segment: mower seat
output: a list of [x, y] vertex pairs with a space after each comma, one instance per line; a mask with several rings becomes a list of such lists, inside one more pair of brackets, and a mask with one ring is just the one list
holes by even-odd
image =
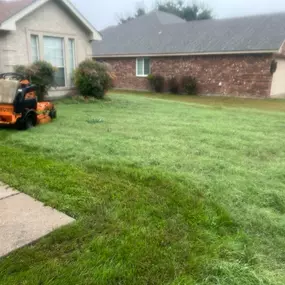
[[14, 101], [19, 89], [20, 85], [19, 81], [13, 80], [8, 80], [0, 79], [0, 104], [13, 104]]

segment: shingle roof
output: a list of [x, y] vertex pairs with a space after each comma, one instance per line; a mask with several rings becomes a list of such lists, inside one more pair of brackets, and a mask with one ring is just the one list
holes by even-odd
[[162, 12], [155, 11], [127, 23], [106, 29], [102, 31], [103, 42], [93, 42], [93, 56], [102, 56], [142, 55], [176, 54], [181, 53], [185, 54], [202, 53], [252, 52], [259, 51], [278, 51], [285, 39], [285, 13], [251, 16], [239, 18], [227, 19], [207, 20], [186, 22], [175, 16]]
[[37, 0], [14, 0], [10, 1], [0, 0], [0, 24], [19, 12], [25, 8], [30, 5]]

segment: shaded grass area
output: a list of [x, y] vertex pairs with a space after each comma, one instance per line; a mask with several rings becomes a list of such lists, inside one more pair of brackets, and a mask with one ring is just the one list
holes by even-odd
[[[52, 281], [56, 284], [69, 283], [76, 284], [117, 284], [121, 282], [129, 284], [144, 284], [148, 283], [159, 284], [176, 280], [175, 276], [184, 275], [187, 281], [194, 279], [203, 281], [204, 271], [213, 270], [211, 263], [218, 259], [222, 249], [227, 250], [227, 242], [230, 237], [239, 237], [236, 227], [230, 217], [219, 205], [209, 202], [194, 188], [190, 191], [179, 183], [174, 183], [167, 177], [161, 177], [159, 173], [154, 173], [150, 176], [138, 171], [134, 174], [131, 170], [120, 173], [94, 169], [87, 173], [80, 169], [42, 158], [34, 158], [24, 152], [1, 148], [1, 155], [8, 155], [7, 163], [19, 174], [13, 180], [13, 186], [21, 187], [28, 177], [32, 185], [22, 188], [28, 193], [78, 219], [76, 225], [57, 232], [34, 246], [20, 251], [12, 255], [0, 267], [7, 274], [0, 284], [13, 284], [17, 275], [28, 279], [30, 284], [38, 284]], [[29, 178], [31, 167], [36, 169], [34, 177]], [[255, 278], [248, 270], [245, 274]], [[31, 160], [31, 165], [26, 163], [27, 158]]]
[[188, 103], [201, 104], [209, 106], [218, 107], [243, 108], [258, 109], [272, 111], [285, 111], [285, 99], [263, 98], [248, 98], [224, 96], [204, 96], [178, 95], [163, 93], [164, 94], [148, 92], [138, 91], [112, 90], [109, 94], [127, 94], [148, 97], [146, 98], [161, 99], [181, 102]]
[[285, 284], [284, 251], [285, 218], [284, 134], [283, 130], [284, 114], [242, 109], [217, 109], [209, 107], [149, 99], [137, 96], [113, 95], [109, 101], [85, 104], [74, 100], [65, 100], [58, 104], [59, 118], [52, 124], [41, 126], [28, 132], [18, 132], [11, 130], [0, 131], [1, 180], [77, 219], [75, 224], [56, 231], [36, 244], [17, 251], [0, 262], [0, 284], [224, 284]]

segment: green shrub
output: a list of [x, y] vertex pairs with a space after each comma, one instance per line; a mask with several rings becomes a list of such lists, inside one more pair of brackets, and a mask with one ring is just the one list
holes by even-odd
[[84, 60], [78, 67], [75, 71], [74, 76], [74, 82], [76, 87], [81, 95], [85, 97], [94, 97], [98, 99], [102, 99], [106, 93], [112, 86], [113, 79], [107, 67], [104, 63], [100, 63], [92, 60]]
[[24, 77], [28, 79], [33, 84], [37, 86], [36, 92], [39, 101], [43, 101], [45, 96], [48, 94], [48, 90], [53, 86], [55, 86], [55, 79], [54, 81], [56, 69], [49, 63], [45, 61], [39, 61], [27, 66], [19, 65], [14, 68], [15, 72], [23, 74]]
[[156, 92], [159, 93], [163, 92], [164, 90], [164, 88], [165, 80], [163, 76], [159, 75], [150, 74], [148, 77], [148, 80], [150, 84], [151, 89]]
[[176, 77], [173, 77], [169, 79], [168, 82], [168, 91], [173, 94], [178, 94], [180, 89], [179, 86], [179, 82]]
[[181, 81], [181, 85], [183, 92], [189, 95], [196, 95], [198, 91], [197, 86], [197, 82], [196, 78], [195, 78], [191, 76], [184, 76]]
[[27, 71], [27, 67], [24, 65], [18, 65], [14, 66], [14, 71], [17, 73], [21, 74], [26, 78], [28, 78], [29, 77], [26, 72]]

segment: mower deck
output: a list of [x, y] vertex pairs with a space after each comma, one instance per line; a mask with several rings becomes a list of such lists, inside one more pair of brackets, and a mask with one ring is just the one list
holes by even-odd
[[[41, 103], [37, 103], [37, 108], [36, 113], [37, 111], [37, 117], [36, 124], [46, 124], [51, 122], [54, 117], [55, 119], [55, 113], [51, 114], [51, 112], [54, 108], [52, 103], [48, 102], [39, 102]], [[18, 120], [23, 116], [20, 114], [16, 114], [15, 115], [13, 106], [9, 105], [2, 105], [4, 104], [0, 105], [0, 126], [16, 125]]]

